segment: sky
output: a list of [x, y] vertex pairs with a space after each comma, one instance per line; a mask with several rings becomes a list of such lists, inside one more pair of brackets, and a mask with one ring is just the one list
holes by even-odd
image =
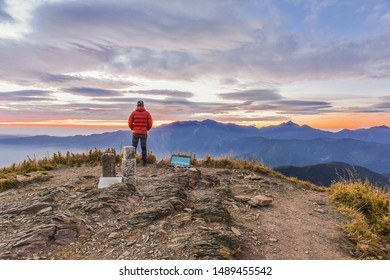
[[279, 0], [219, 0], [197, 1], [171, 0], [167, 1], [87, 0], [80, 1], [64, 0], [0, 0], [0, 134], [34, 134], [67, 135], [126, 129], [128, 116], [135, 108], [137, 100], [142, 99], [153, 117], [155, 126], [176, 121], [213, 119], [217, 121], [262, 127], [289, 121], [329, 130], [352, 129], [384, 125], [390, 126], [390, 0]]

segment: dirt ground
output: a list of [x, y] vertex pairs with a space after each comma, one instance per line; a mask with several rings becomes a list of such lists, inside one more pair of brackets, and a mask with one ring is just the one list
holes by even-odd
[[[202, 168], [190, 170], [163, 166], [149, 165], [136, 168], [136, 187], [123, 184], [105, 189], [98, 189], [97, 185], [102, 172], [100, 167], [67, 168], [51, 171], [49, 175], [30, 182], [24, 186], [0, 193], [0, 259], [241, 259], [334, 260], [354, 258], [353, 246], [339, 226], [346, 221], [328, 200], [328, 192], [320, 192], [298, 186], [282, 179], [259, 174], [250, 174], [237, 170]], [[260, 207], [252, 206], [242, 197], [251, 198], [260, 195], [273, 199], [271, 205]]]

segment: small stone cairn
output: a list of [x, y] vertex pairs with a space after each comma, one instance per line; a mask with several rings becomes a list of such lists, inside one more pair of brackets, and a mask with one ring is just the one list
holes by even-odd
[[123, 180], [125, 184], [129, 184], [135, 186], [136, 184], [135, 175], [136, 171], [136, 167], [135, 148], [132, 146], [127, 146], [123, 147], [123, 155], [122, 166]]

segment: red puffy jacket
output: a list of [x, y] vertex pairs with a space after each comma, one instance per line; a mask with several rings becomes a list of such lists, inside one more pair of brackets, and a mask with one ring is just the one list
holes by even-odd
[[150, 114], [144, 107], [145, 106], [137, 106], [136, 110], [132, 112], [130, 116], [129, 115], [128, 124], [129, 128], [133, 131], [134, 134], [147, 134], [147, 131], [151, 129], [153, 124], [153, 120], [151, 115]]

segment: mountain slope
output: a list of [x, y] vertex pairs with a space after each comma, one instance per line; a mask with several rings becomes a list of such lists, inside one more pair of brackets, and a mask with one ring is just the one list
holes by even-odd
[[333, 162], [329, 163], [299, 167], [293, 166], [284, 166], [273, 168], [277, 171], [288, 177], [295, 177], [301, 180], [308, 181], [316, 185], [329, 187], [332, 183], [340, 180], [341, 179], [359, 179], [363, 181], [369, 180], [371, 184], [379, 187], [383, 187], [389, 185], [389, 180], [384, 176], [368, 169], [357, 165], [351, 165], [340, 162]]

